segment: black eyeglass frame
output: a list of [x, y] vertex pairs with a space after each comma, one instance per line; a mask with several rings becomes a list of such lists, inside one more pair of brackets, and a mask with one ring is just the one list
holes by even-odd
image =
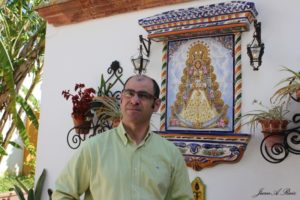
[[[132, 98], [136, 95], [137, 95], [139, 99], [144, 100], [149, 100], [154, 99], [152, 100], [157, 100], [158, 98], [154, 96], [155, 95], [149, 93], [146, 91], [136, 91], [132, 89], [123, 89], [122, 92], [123, 95], [126, 95], [124, 96], [128, 98]], [[127, 96], [126, 94], [127, 92]]]

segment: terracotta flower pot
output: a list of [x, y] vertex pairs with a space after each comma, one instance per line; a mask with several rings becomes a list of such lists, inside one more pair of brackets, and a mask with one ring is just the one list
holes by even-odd
[[78, 118], [74, 118], [73, 114], [72, 116], [73, 122], [75, 129], [76, 133], [79, 134], [88, 134], [91, 126], [91, 121], [92, 120], [88, 121], [84, 119], [79, 118], [78, 120]]
[[261, 123], [262, 128], [262, 132], [265, 133], [279, 133], [285, 131], [287, 127], [288, 123], [288, 121], [286, 120], [274, 120], [263, 119], [259, 120], [260, 125]]
[[286, 120], [268, 120], [264, 119], [266, 120], [259, 120], [260, 125], [261, 123], [262, 129], [262, 133], [264, 134], [264, 138], [269, 137], [265, 140], [267, 147], [271, 148], [274, 144], [283, 144], [284, 135], [279, 133], [283, 133], [286, 129], [288, 124], [288, 121]]
[[300, 90], [299, 88], [296, 92], [296, 100], [299, 101], [300, 101]]

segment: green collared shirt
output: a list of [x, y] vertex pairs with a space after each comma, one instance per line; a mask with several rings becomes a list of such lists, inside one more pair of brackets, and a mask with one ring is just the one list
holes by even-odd
[[80, 195], [85, 193], [85, 200], [192, 200], [193, 196], [185, 163], [182, 156], [176, 146], [171, 143], [157, 134], [149, 132], [143, 142], [138, 145], [131, 141], [124, 129], [122, 122], [118, 127], [93, 137], [87, 141], [73, 157], [62, 172], [56, 182], [56, 187], [52, 197], [53, 200], [70, 199], [79, 199]]

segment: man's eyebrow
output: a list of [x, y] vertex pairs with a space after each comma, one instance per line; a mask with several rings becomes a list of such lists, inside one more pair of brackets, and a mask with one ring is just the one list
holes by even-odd
[[132, 91], [139, 92], [145, 92], [151, 94], [151, 93], [145, 90], [139, 90], [129, 89], [125, 88], [124, 90]]

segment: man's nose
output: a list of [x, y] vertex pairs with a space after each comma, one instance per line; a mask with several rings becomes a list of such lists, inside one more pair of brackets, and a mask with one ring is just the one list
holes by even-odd
[[131, 99], [131, 103], [134, 105], [139, 104], [140, 103], [140, 99], [136, 93]]

